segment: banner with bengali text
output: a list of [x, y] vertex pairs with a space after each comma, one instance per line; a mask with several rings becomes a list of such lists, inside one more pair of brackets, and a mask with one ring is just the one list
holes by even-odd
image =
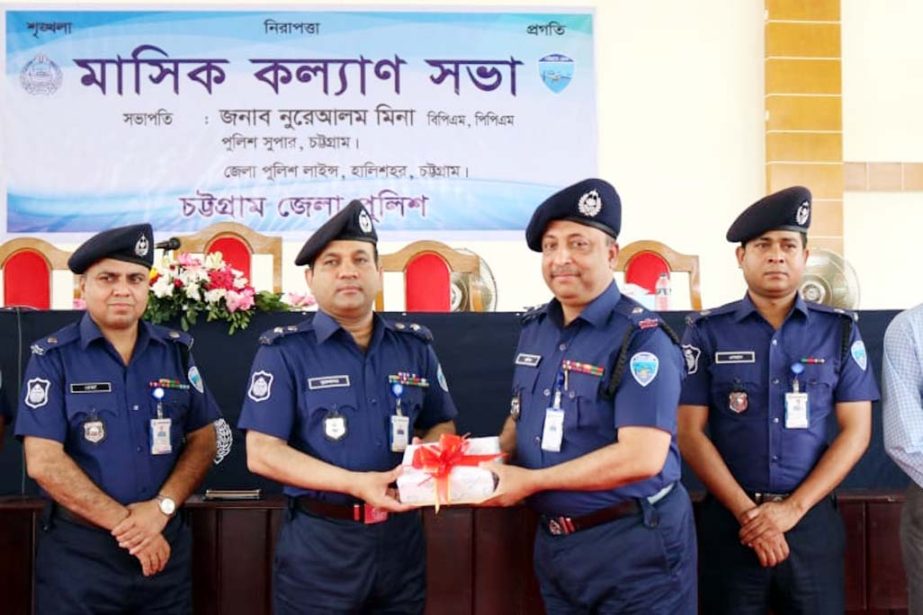
[[383, 233], [499, 236], [523, 229], [538, 202], [558, 188], [597, 172], [597, 133], [592, 11], [562, 9], [520, 12], [385, 10], [25, 10], [2, 9], [4, 79], [0, 89], [0, 222], [7, 233], [85, 233], [145, 220], [159, 232], [192, 232], [215, 222], [235, 221], [265, 233], [280, 234], [315, 229], [353, 199], [363, 200]]

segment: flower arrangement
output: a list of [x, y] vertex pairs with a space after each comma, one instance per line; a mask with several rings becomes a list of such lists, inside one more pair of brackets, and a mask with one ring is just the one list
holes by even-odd
[[229, 322], [229, 334], [248, 326], [254, 311], [288, 310], [280, 294], [266, 291], [256, 292], [242, 272], [232, 268], [224, 259], [220, 252], [209, 253], [203, 259], [184, 252], [175, 257], [171, 252], [166, 252], [159, 266], [151, 269], [149, 302], [144, 317], [156, 324], [178, 320], [183, 330], [188, 330], [197, 320], [200, 314], [205, 314], [206, 321], [223, 320]]

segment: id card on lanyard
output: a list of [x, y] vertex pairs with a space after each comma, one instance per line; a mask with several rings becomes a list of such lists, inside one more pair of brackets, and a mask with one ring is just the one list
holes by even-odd
[[565, 385], [565, 379], [563, 371], [558, 373], [552, 405], [551, 407], [546, 408], [541, 446], [541, 449], [548, 452], [560, 452], [563, 441], [564, 419], [565, 414], [561, 406], [561, 401], [563, 393], [562, 389]]

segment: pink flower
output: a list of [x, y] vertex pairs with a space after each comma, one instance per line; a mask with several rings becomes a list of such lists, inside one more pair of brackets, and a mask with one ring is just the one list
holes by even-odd
[[227, 309], [231, 314], [239, 310], [248, 310], [252, 308], [254, 304], [254, 292], [252, 288], [246, 288], [239, 292], [231, 290], [227, 292], [226, 299]]
[[219, 289], [231, 290], [234, 286], [234, 274], [229, 269], [225, 268], [225, 269], [209, 271], [209, 281], [208, 290]]
[[286, 296], [284, 300], [287, 303], [292, 307], [297, 308], [301, 308], [313, 306], [316, 303], [314, 298], [310, 293], [289, 292]]
[[177, 261], [179, 265], [186, 268], [192, 269], [196, 269], [202, 267], [202, 261], [198, 258], [193, 256], [187, 252], [183, 252], [179, 254]]

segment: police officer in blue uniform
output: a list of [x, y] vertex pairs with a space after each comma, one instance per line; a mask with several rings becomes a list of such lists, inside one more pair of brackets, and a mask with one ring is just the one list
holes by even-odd
[[39, 537], [36, 561], [36, 612], [40, 614], [101, 613], [191, 613], [191, 532], [177, 509], [201, 482], [216, 452], [213, 422], [221, 416], [190, 355], [191, 337], [140, 320], [146, 307], [154, 247], [151, 226], [143, 224], [107, 230], [92, 237], [75, 251], [67, 264], [80, 278], [80, 286], [88, 311], [79, 321], [35, 342], [24, 378], [15, 431], [23, 440], [27, 471], [51, 500]]
[[657, 316], [621, 294], [612, 276], [618, 253], [621, 207], [615, 188], [601, 179], [585, 179], [549, 197], [534, 213], [525, 233], [529, 248], [542, 253], [542, 272], [555, 299], [525, 315], [516, 355], [510, 415], [500, 437], [504, 451], [514, 454], [513, 465], [491, 465], [499, 479], [496, 496], [486, 504], [511, 505], [525, 498], [540, 515], [534, 554], [535, 569], [548, 613], [646, 613], [683, 614], [696, 612], [696, 558], [694, 525], [690, 502], [680, 480], [680, 461], [676, 440], [676, 411], [684, 369], [677, 338]]
[[392, 485], [400, 472], [401, 453], [416, 435], [428, 440], [453, 431], [456, 409], [431, 342], [431, 333], [419, 324], [389, 322], [371, 310], [382, 283], [376, 233], [369, 214], [358, 200], [352, 202], [314, 233], [297, 256], [296, 265], [307, 265], [306, 278], [319, 307], [313, 320], [266, 332], [254, 361], [239, 426], [246, 431], [248, 466], [252, 471], [283, 483], [290, 505], [276, 547], [273, 584], [275, 613], [386, 612], [419, 613], [425, 601], [425, 547], [420, 514], [396, 500]]
[[[702, 560], [700, 591], [704, 613], [765, 613], [769, 606], [777, 613], [843, 614], [844, 610], [844, 529], [831, 493], [859, 459], [868, 445], [871, 428], [871, 404], [879, 395], [854, 314], [805, 301], [797, 294], [808, 255], [806, 234], [811, 220], [811, 193], [804, 187], [792, 187], [765, 197], [744, 211], [729, 229], [726, 239], [739, 244], [735, 252], [749, 289], [743, 299], [690, 318], [683, 340], [687, 371], [679, 412], [681, 448], [684, 458], [709, 490], [699, 515], [699, 543], [709, 545], [709, 556]], [[839, 425], [838, 433], [830, 427], [833, 420]]]

